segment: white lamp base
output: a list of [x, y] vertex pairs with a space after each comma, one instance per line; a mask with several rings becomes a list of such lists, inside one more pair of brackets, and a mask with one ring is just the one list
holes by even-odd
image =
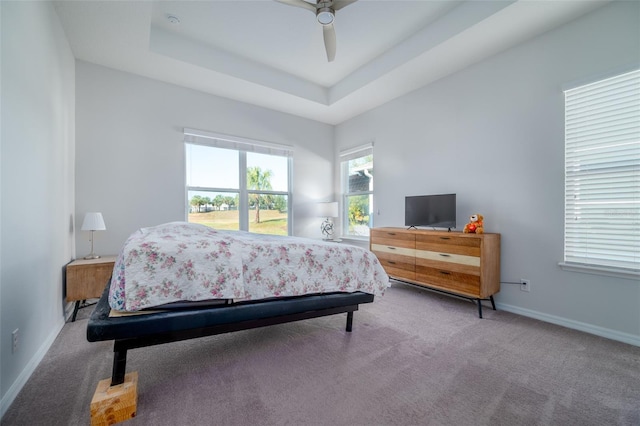
[[321, 231], [323, 235], [323, 239], [326, 240], [332, 240], [333, 238], [334, 230], [334, 226], [330, 218], [326, 218], [321, 225]]

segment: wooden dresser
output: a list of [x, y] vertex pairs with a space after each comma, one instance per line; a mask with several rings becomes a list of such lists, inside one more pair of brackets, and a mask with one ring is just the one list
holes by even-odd
[[495, 304], [492, 296], [500, 291], [500, 234], [489, 233], [481, 234], [466, 234], [457, 232], [437, 231], [418, 229], [392, 228], [373, 228], [370, 234], [370, 248], [376, 255], [387, 273], [395, 279], [453, 294], [477, 301], [479, 316], [482, 317], [482, 309], [481, 300], [490, 300], [495, 311]]

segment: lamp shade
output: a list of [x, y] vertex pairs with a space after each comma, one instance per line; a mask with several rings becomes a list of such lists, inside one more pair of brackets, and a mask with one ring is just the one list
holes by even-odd
[[323, 202], [319, 203], [317, 209], [319, 217], [338, 217], [338, 202]]
[[85, 215], [81, 230], [86, 231], [106, 230], [106, 228], [101, 212], [89, 212], [85, 214]]

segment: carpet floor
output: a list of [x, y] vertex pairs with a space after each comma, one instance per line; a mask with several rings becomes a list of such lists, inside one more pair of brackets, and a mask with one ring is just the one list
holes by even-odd
[[[484, 319], [478, 319], [476, 306], [467, 301], [395, 283], [384, 296], [356, 311], [352, 334], [344, 331], [346, 314], [150, 347], [128, 351], [127, 371], [139, 372], [137, 416], [122, 425], [541, 425], [640, 425], [640, 348], [501, 311], [484, 310]], [[98, 382], [111, 376], [112, 342], [88, 343], [85, 336], [90, 307], [83, 309], [74, 323], [67, 323], [36, 370], [1, 420], [1, 425], [89, 425], [89, 405]]]

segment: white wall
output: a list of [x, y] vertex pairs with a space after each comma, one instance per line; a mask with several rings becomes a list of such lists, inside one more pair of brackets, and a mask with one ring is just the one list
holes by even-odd
[[485, 230], [502, 234], [502, 281], [532, 280], [531, 293], [522, 292], [517, 285], [504, 284], [496, 299], [501, 308], [640, 345], [640, 285], [639, 281], [563, 271], [557, 265], [563, 259], [564, 107], [563, 86], [588, 79], [640, 62], [640, 2], [616, 2], [557, 29], [337, 126], [336, 131], [336, 151], [374, 139], [375, 182], [376, 226], [404, 226], [404, 196], [453, 192], [458, 194], [458, 230], [462, 229], [472, 213], [485, 215]]
[[[64, 323], [63, 282], [63, 266], [74, 256], [73, 223], [74, 195], [74, 128], [75, 124], [74, 59], [52, 4], [48, 2], [2, 2], [0, 3], [2, 52], [1, 73], [1, 172], [0, 247], [0, 365], [1, 417], [48, 349]], [[12, 353], [11, 332], [19, 328], [18, 352]]]
[[[108, 230], [95, 233], [96, 252], [117, 254], [128, 236], [138, 228], [172, 221], [185, 220], [185, 171], [183, 128], [186, 127], [294, 146], [293, 213], [294, 235], [319, 237], [320, 219], [313, 216], [314, 202], [327, 200], [332, 196], [333, 184], [330, 178], [333, 172], [333, 126], [222, 98], [83, 62], [76, 62], [77, 115], [76, 174], [76, 228], [79, 230], [85, 211], [101, 211]], [[76, 242], [79, 257], [90, 251], [88, 232], [78, 232]]]

